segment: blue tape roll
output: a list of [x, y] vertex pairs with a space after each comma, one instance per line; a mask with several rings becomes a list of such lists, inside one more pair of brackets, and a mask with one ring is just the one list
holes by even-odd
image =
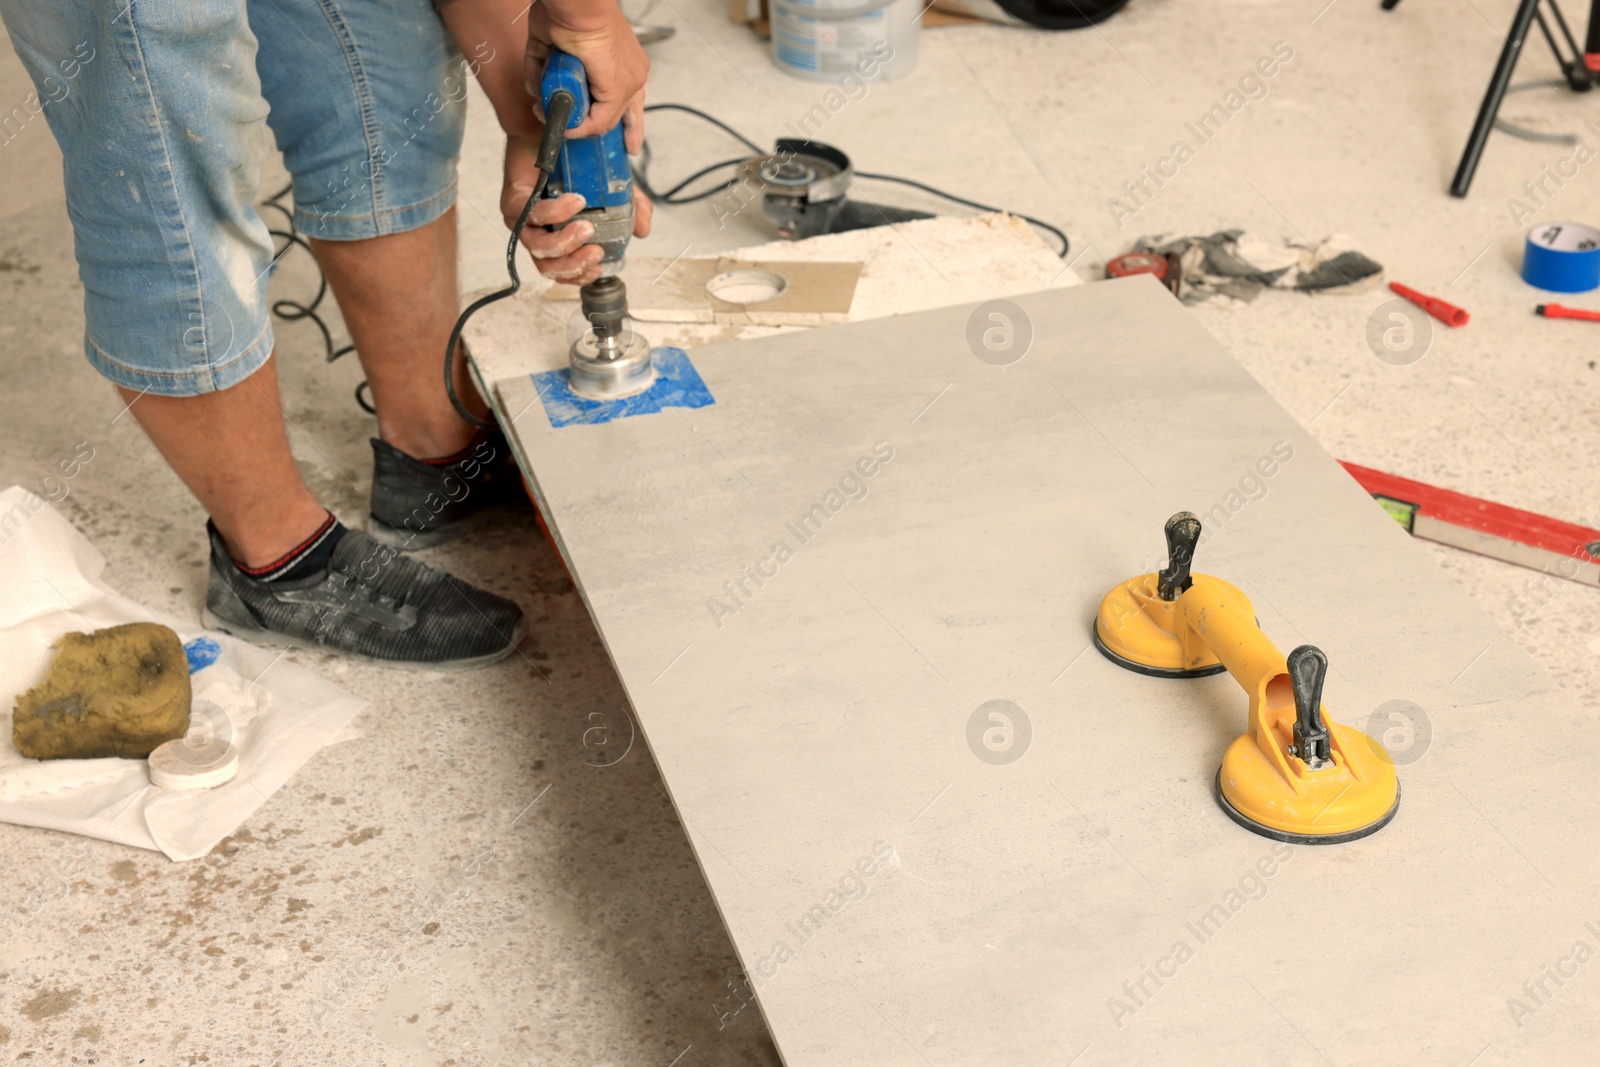
[[1600, 287], [1600, 231], [1584, 225], [1570, 222], [1552, 222], [1533, 227], [1526, 236], [1522, 278], [1529, 284], [1544, 290], [1567, 293], [1587, 292]]

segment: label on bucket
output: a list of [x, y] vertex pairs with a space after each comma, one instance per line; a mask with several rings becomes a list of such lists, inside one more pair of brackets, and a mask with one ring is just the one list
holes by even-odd
[[823, 3], [816, 0], [772, 0], [772, 40], [774, 61], [789, 73], [813, 80], [894, 78], [908, 71], [915, 64], [918, 24], [916, 20], [918, 5], [908, 0], [888, 0], [876, 7], [854, 0]]

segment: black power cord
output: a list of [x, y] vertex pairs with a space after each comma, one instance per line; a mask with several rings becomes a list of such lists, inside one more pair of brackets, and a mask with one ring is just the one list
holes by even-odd
[[[270, 306], [271, 313], [286, 322], [309, 320], [320, 332], [325, 350], [326, 362], [330, 363], [356, 350], [353, 342], [336, 348], [330, 328], [320, 314], [320, 306], [329, 291], [326, 277], [318, 265], [318, 290], [308, 304], [285, 298], [274, 301]], [[315, 259], [311, 246], [297, 231], [292, 212], [283, 202], [293, 192], [291, 183], [262, 202], [258, 208], [277, 210], [284, 218], [285, 229], [268, 229], [269, 235], [284, 242], [275, 251], [271, 261], [274, 268], [294, 248], [303, 249]], [[370, 414], [376, 414], [375, 408], [364, 395], [371, 391], [364, 379], [356, 388], [355, 397], [357, 404]]]
[[[659, 193], [650, 186], [647, 173], [650, 157], [649, 145], [646, 141], [638, 165], [635, 169], [635, 179], [640, 189], [654, 202], [675, 205], [694, 203], [718, 194], [738, 184], [738, 177], [730, 178], [719, 184], [692, 194], [678, 195], [692, 183], [722, 168], [748, 163], [748, 157], [726, 160], [705, 167], [679, 182], [667, 191]], [[982, 211], [997, 212], [1006, 210], [952, 194], [913, 179], [888, 174], [854, 171], [856, 178], [901, 184], [964, 206]], [[644, 111], [675, 110], [695, 116], [717, 127], [764, 158], [769, 153], [730, 126], [706, 112], [688, 105], [673, 103], [659, 103], [646, 106]], [[1019, 212], [1007, 212], [1053, 235], [1061, 244], [1059, 255], [1065, 259], [1070, 249], [1070, 243], [1066, 234], [1053, 224]]]
[[672, 189], [659, 193], [649, 185], [647, 172], [651, 156], [648, 141], [643, 147], [638, 165], [634, 169], [635, 181], [643, 193], [653, 202], [674, 205], [690, 204], [706, 199], [724, 191], [736, 182], [737, 178], [731, 178], [720, 184], [698, 193], [684, 196], [676, 196], [679, 192], [702, 177], [725, 167], [745, 164], [751, 157], [741, 157], [721, 161], [701, 169], [678, 183]]
[[[649, 184], [648, 169], [651, 158], [649, 143], [644, 141], [639, 163], [634, 169], [635, 180], [642, 192], [653, 202], [676, 205], [698, 202], [721, 192], [735, 184], [737, 178], [731, 178], [721, 184], [695, 194], [681, 197], [676, 195], [699, 178], [725, 167], [743, 165], [750, 157], [740, 157], [722, 161], [701, 169], [663, 193], [658, 193]], [[661, 103], [645, 106], [644, 111], [675, 110], [690, 114], [717, 127], [759, 155], [767, 154], [762, 148], [727, 124], [703, 111], [688, 105], [673, 103]]]
[[991, 206], [951, 194], [912, 179], [892, 175], [855, 171], [855, 177], [902, 184], [968, 207], [987, 212], [1006, 212], [1052, 234], [1061, 242], [1060, 257], [1065, 258], [1071, 248], [1067, 234], [1052, 224], [1025, 214]]
[[[445, 390], [453, 407], [466, 422], [482, 430], [494, 426], [467, 410], [457, 394], [454, 381], [454, 361], [466, 323], [481, 308], [517, 293], [522, 285], [515, 256], [533, 208], [546, 189], [575, 100], [564, 91], [553, 94], [537, 158], [539, 177], [512, 230], [507, 247], [507, 271], [511, 285], [474, 301], [458, 316], [444, 358]], [[699, 170], [662, 193], [651, 188], [647, 174], [650, 152], [646, 141], [634, 176], [638, 186], [651, 201], [673, 205], [693, 203], [709, 198], [735, 185], [736, 177], [694, 194], [678, 195], [689, 185], [721, 168], [746, 164], [750, 157], [725, 160]], [[320, 272], [317, 292], [307, 304], [286, 298], [274, 301], [270, 311], [284, 321], [310, 321], [322, 335], [327, 363], [355, 351], [354, 343], [336, 347], [329, 327], [319, 312], [328, 291], [326, 277]], [[272, 257], [274, 267], [295, 247], [314, 255], [310, 246], [294, 225], [292, 212], [282, 202], [292, 194], [290, 184], [260, 204], [284, 215], [286, 229], [269, 229], [269, 235], [282, 241]], [[940, 190], [915, 180], [892, 175], [857, 171], [858, 178], [902, 184], [977, 210], [993, 212], [1003, 210]], [[717, 118], [692, 106], [672, 102], [649, 105], [644, 111], [673, 110], [688, 113], [714, 125], [762, 157], [767, 154], [760, 146]], [[1067, 235], [1050, 223], [1016, 212], [1009, 213], [1057, 236], [1062, 246], [1060, 254], [1065, 257], [1070, 246]], [[371, 415], [377, 411], [364, 394], [371, 392], [365, 379], [354, 390], [357, 404]]]
[[674, 103], [658, 103], [645, 106], [644, 111], [676, 110], [693, 115], [719, 128], [755, 152], [764, 154], [765, 150], [730, 126], [706, 112], [689, 105]]
[[[546, 189], [575, 100], [564, 91], [552, 95], [537, 158], [539, 177], [512, 230], [507, 247], [507, 270], [511, 285], [474, 301], [461, 314], [453, 328], [444, 359], [445, 390], [453, 407], [466, 422], [482, 430], [495, 426], [467, 410], [457, 394], [454, 381], [454, 361], [466, 323], [481, 308], [517, 293], [522, 285], [515, 256], [533, 208]], [[679, 195], [689, 185], [721, 168], [746, 164], [750, 157], [725, 160], [699, 170], [664, 192], [656, 192], [648, 182], [649, 145], [646, 141], [634, 176], [638, 186], [654, 202], [676, 205], [702, 201], [735, 185], [736, 177], [695, 194]], [[307, 304], [287, 298], [274, 301], [270, 311], [284, 321], [310, 321], [322, 335], [327, 363], [355, 351], [354, 343], [336, 347], [329, 327], [319, 312], [328, 291], [326, 277], [319, 271], [318, 291]], [[315, 256], [308, 242], [297, 232], [291, 210], [282, 202], [291, 195], [293, 185], [288, 185], [259, 205], [283, 214], [286, 229], [268, 229], [269, 235], [282, 241], [271, 259], [274, 267], [295, 247]], [[977, 210], [994, 212], [1004, 210], [951, 194], [912, 179], [891, 175], [856, 171], [855, 177], [901, 184]], [[714, 125], [762, 157], [767, 154], [760, 146], [717, 118], [692, 106], [672, 102], [649, 105], [644, 111], [673, 110], [688, 113]], [[1065, 258], [1070, 247], [1067, 236], [1053, 224], [1016, 212], [1009, 213], [1053, 234], [1062, 244], [1060, 255]], [[364, 394], [371, 392], [365, 379], [354, 390], [357, 404], [371, 415], [377, 411]]]
[[576, 102], [571, 93], [561, 90], [554, 93], [546, 106], [545, 125], [536, 160], [539, 176], [512, 229], [507, 250], [507, 270], [510, 280], [510, 286], [479, 298], [462, 311], [452, 331], [444, 358], [444, 379], [447, 396], [458, 414], [470, 424], [480, 429], [491, 429], [496, 424], [479, 418], [467, 409], [457, 395], [454, 379], [454, 364], [462, 333], [470, 317], [483, 307], [515, 294], [520, 289], [521, 281], [516, 261], [521, 235], [536, 204], [546, 189], [550, 175], [556, 164], [568, 121]]

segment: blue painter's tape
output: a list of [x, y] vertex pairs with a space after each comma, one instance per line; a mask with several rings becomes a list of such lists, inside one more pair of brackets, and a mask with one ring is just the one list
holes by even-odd
[[220, 647], [214, 639], [202, 636], [191, 641], [184, 646], [189, 674], [193, 674], [217, 661], [221, 653]]
[[659, 347], [650, 352], [658, 378], [650, 389], [630, 397], [604, 401], [588, 399], [571, 390], [568, 370], [542, 372], [531, 375], [553, 429], [573, 425], [595, 425], [634, 415], [656, 413], [670, 407], [699, 408], [714, 404], [714, 399], [685, 351], [674, 347]]

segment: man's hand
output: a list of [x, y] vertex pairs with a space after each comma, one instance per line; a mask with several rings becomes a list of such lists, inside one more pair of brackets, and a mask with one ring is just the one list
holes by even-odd
[[616, 0], [539, 0], [529, 12], [529, 35], [524, 66], [528, 92], [537, 100], [545, 63], [553, 45], [577, 58], [585, 66], [590, 88], [591, 110], [579, 126], [568, 131], [567, 137], [578, 138], [601, 134], [622, 121], [627, 152], [640, 153], [643, 142], [643, 110], [649, 60]]
[[[557, 225], [568, 221], [586, 206], [580, 194], [567, 194], [557, 198], [543, 200], [535, 205], [522, 236], [522, 243], [528, 250], [541, 274], [553, 280], [575, 285], [584, 285], [598, 278], [602, 251], [599, 245], [585, 243], [593, 237], [593, 227], [586, 221], [579, 221], [554, 232], [548, 232], [542, 227]], [[509, 135], [507, 145], [501, 209], [508, 228], [514, 225], [534, 187], [539, 172], [535, 164], [538, 145], [538, 136]], [[635, 214], [634, 235], [647, 236], [650, 230], [653, 206], [636, 187], [634, 191]]]
[[[567, 132], [568, 137], [599, 134], [623, 120], [628, 151], [634, 154], [642, 149], [644, 88], [649, 62], [615, 0], [538, 0], [528, 9], [522, 0], [458, 0], [440, 7], [441, 16], [464, 53], [479, 57], [475, 72], [507, 136], [501, 209], [507, 226], [513, 227], [537, 180], [536, 155], [543, 128], [538, 88], [552, 44], [584, 61], [590, 84], [592, 107], [582, 126]], [[542, 227], [564, 224], [586, 206], [575, 193], [536, 204], [521, 238], [543, 276], [580, 285], [596, 279], [602, 252], [598, 245], [583, 245], [594, 236], [590, 225], [582, 221], [552, 233]], [[635, 189], [635, 235], [642, 237], [650, 232], [652, 204]], [[525, 11], [530, 22], [525, 37], [519, 21]]]

